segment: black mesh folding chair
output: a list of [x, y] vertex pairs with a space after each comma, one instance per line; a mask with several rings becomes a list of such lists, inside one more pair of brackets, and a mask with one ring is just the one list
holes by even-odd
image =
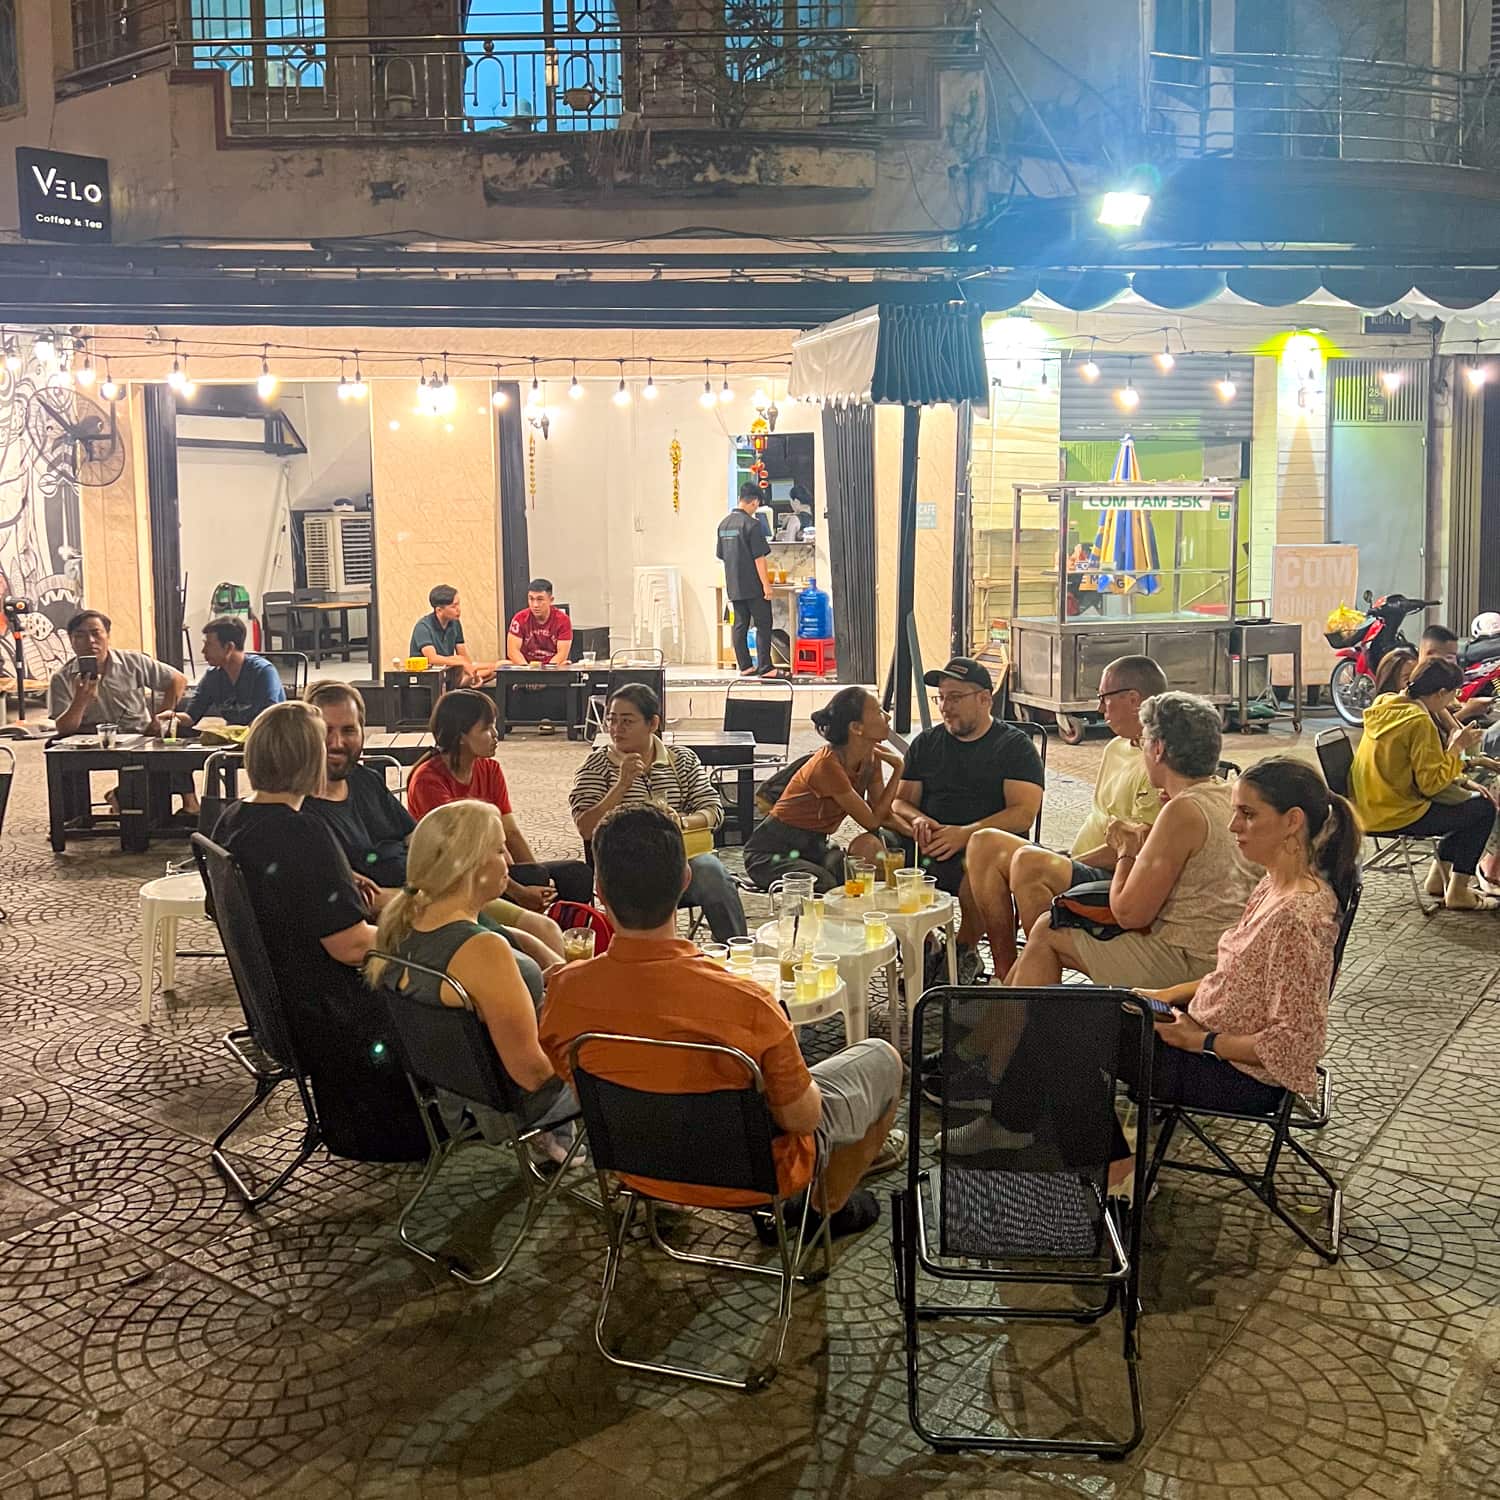
[[[1233, 1180], [1251, 1192], [1306, 1245], [1331, 1264], [1337, 1261], [1340, 1253], [1342, 1220], [1342, 1190], [1339, 1182], [1296, 1137], [1295, 1131], [1318, 1131], [1330, 1122], [1333, 1102], [1331, 1073], [1319, 1064], [1317, 1094], [1310, 1100], [1286, 1089], [1275, 1111], [1260, 1114], [1177, 1105], [1153, 1106], [1159, 1130], [1147, 1174], [1148, 1195], [1162, 1167]], [[1281, 1199], [1275, 1175], [1286, 1151], [1312, 1171], [1328, 1189], [1327, 1239], [1314, 1232], [1307, 1215], [1288, 1209]], [[1271, 1138], [1264, 1160], [1257, 1166], [1244, 1166], [1206, 1126], [1205, 1121], [1223, 1121], [1235, 1126], [1270, 1129]], [[1362, 884], [1358, 877], [1343, 902], [1329, 993], [1333, 991], [1362, 894]], [[1184, 1126], [1212, 1158], [1211, 1162], [1170, 1157], [1168, 1153], [1179, 1125]]]
[[[14, 781], [15, 767], [15, 756], [8, 746], [0, 744], [0, 835], [3, 835], [7, 807]], [[0, 907], [0, 921], [6, 920], [7, 914], [4, 909]]]
[[604, 730], [604, 721], [608, 700], [625, 685], [636, 684], [647, 686], [654, 692], [661, 707], [663, 724], [667, 723], [665, 654], [660, 648], [632, 647], [615, 652], [610, 658], [604, 692], [592, 694], [587, 701], [584, 726], [585, 738], [589, 740]]
[[[1145, 1001], [1129, 991], [1061, 986], [1041, 989], [936, 987], [919, 1000], [912, 1021], [913, 1057], [940, 1040], [941, 1067], [936, 1074], [913, 1070], [909, 1130], [915, 1143], [921, 1122], [924, 1087], [935, 1090], [941, 1127], [935, 1158], [912, 1149], [905, 1189], [892, 1195], [892, 1232], [897, 1294], [903, 1317], [910, 1421], [918, 1436], [942, 1452], [963, 1448], [1121, 1457], [1138, 1444], [1144, 1431], [1136, 1336], [1143, 1188], [1128, 1209], [1108, 1197], [1108, 1164], [1122, 1148], [1115, 1116], [1115, 1080], [1122, 1044], [1138, 1050], [1137, 1076], [1148, 1089], [1153, 1038]], [[931, 1322], [970, 1319], [1094, 1324], [1119, 1309], [1132, 1424], [1129, 1436], [1078, 1437], [1082, 1411], [1064, 1434], [1037, 1437], [1020, 1431], [1024, 1414], [994, 1414], [1003, 1431], [935, 1425], [923, 1408], [923, 1346], [943, 1343]], [[974, 1287], [985, 1284], [1072, 1287], [1086, 1294], [1054, 1305], [979, 1302]], [[967, 1284], [965, 1293], [940, 1303], [921, 1300], [921, 1279]], [[1144, 1183], [1144, 1136], [1135, 1147], [1135, 1183]], [[950, 1410], [955, 1403], [951, 1388], [940, 1399]]]
[[[612, 1365], [746, 1391], [761, 1389], [774, 1379], [787, 1337], [795, 1283], [802, 1278], [804, 1252], [822, 1244], [825, 1275], [831, 1267], [831, 1240], [826, 1216], [810, 1247], [806, 1240], [808, 1208], [821, 1183], [823, 1163], [818, 1161], [794, 1233], [789, 1235], [771, 1145], [776, 1129], [766, 1102], [764, 1080], [758, 1065], [743, 1051], [718, 1044], [676, 1042], [607, 1033], [586, 1033], [575, 1039], [570, 1050], [570, 1069], [588, 1131], [609, 1228], [609, 1245], [595, 1325], [596, 1345]], [[644, 1201], [651, 1244], [676, 1262], [774, 1278], [778, 1284], [778, 1310], [770, 1329], [775, 1341], [770, 1357], [739, 1378], [696, 1367], [629, 1357], [611, 1349], [606, 1330], [611, 1299], [637, 1207]], [[659, 1236], [654, 1208], [659, 1199], [612, 1181], [608, 1173], [699, 1187], [733, 1189], [762, 1196], [760, 1203], [740, 1212], [771, 1211], [779, 1256], [771, 1265], [676, 1250]], [[743, 1071], [744, 1086], [700, 1093], [671, 1094], [634, 1089], [590, 1070], [581, 1059], [584, 1050], [597, 1043], [667, 1052], [695, 1053]]]
[[1227, 782], [1237, 780], [1242, 773], [1242, 768], [1236, 763], [1227, 759], [1218, 761], [1216, 772], [1218, 778]]
[[[1437, 837], [1368, 832], [1364, 835], [1373, 845], [1376, 854], [1364, 866], [1371, 870], [1387, 870], [1401, 866], [1407, 874], [1415, 902], [1425, 917], [1430, 917], [1443, 908], [1441, 898], [1429, 905], [1418, 878], [1417, 863], [1423, 848], [1435, 861], [1439, 842]], [[1315, 739], [1315, 748], [1324, 778], [1329, 788], [1348, 799], [1355, 749], [1346, 729], [1339, 727], [1320, 732]]]
[[[1006, 721], [1007, 726], [1026, 734], [1031, 738], [1041, 760], [1045, 780], [1047, 760], [1048, 737], [1044, 725], [1027, 721]], [[1036, 844], [1041, 845], [1043, 810], [1039, 807], [1032, 837]]]
[[[229, 853], [201, 833], [192, 834], [192, 843], [209, 898], [209, 911], [218, 929], [247, 1025], [227, 1032], [222, 1041], [232, 1058], [255, 1082], [254, 1096], [214, 1139], [211, 1160], [246, 1206], [255, 1209], [270, 1199], [322, 1143], [321, 1131], [305, 1068], [299, 1062], [287, 1016], [242, 871]], [[232, 1135], [269, 1099], [279, 1085], [292, 1082], [300, 1097], [305, 1120], [302, 1139], [293, 1160], [267, 1185], [258, 1189], [234, 1167], [225, 1150]]]
[[302, 652], [282, 650], [278, 651], [264, 650], [260, 654], [275, 667], [287, 698], [300, 699], [308, 686], [310, 671], [308, 656]]
[[[551, 1119], [545, 1127], [527, 1123], [524, 1096], [507, 1074], [470, 996], [460, 983], [443, 972], [397, 956], [376, 952], [370, 955], [389, 964], [377, 993], [385, 1002], [404, 1070], [420, 1112], [429, 1152], [419, 1185], [398, 1218], [398, 1236], [407, 1248], [469, 1287], [494, 1283], [508, 1269], [546, 1204], [559, 1190], [585, 1137], [578, 1129], [563, 1164], [549, 1175], [541, 1170], [526, 1148], [541, 1132], [579, 1119], [577, 1110]], [[483, 1139], [513, 1151], [526, 1201], [523, 1220], [508, 1249], [489, 1270], [474, 1270], [453, 1254], [417, 1242], [408, 1224], [444, 1166], [460, 1147]], [[420, 975], [437, 983], [431, 996], [400, 986], [400, 975]], [[443, 1103], [463, 1107], [463, 1124], [451, 1131], [443, 1123]], [[440, 997], [445, 987], [458, 1003], [446, 1004]], [[578, 1199], [596, 1210], [600, 1205]]]

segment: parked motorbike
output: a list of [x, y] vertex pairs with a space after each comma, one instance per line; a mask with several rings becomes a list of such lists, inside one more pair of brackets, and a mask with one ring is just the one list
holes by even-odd
[[1330, 675], [1330, 694], [1336, 711], [1346, 723], [1356, 726], [1362, 724], [1364, 711], [1374, 699], [1374, 677], [1381, 660], [1392, 649], [1399, 646], [1410, 648], [1411, 644], [1400, 631], [1405, 619], [1437, 605], [1440, 601], [1413, 600], [1397, 592], [1375, 600], [1368, 590], [1364, 595], [1367, 617], [1364, 624], [1351, 631], [1340, 633], [1328, 632], [1325, 636], [1338, 658]]

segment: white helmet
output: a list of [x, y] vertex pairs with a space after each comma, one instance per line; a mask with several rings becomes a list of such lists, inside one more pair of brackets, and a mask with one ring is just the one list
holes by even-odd
[[1470, 632], [1471, 637], [1483, 637], [1500, 635], [1500, 612], [1492, 611], [1485, 611], [1476, 616], [1471, 623]]

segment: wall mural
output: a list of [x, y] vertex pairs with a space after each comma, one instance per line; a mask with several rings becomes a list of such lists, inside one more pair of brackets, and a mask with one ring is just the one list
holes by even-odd
[[[102, 452], [120, 447], [111, 416], [90, 399], [57, 384], [56, 367], [18, 349], [19, 369], [0, 364], [0, 594], [26, 598], [32, 609], [24, 618], [28, 634], [24, 649], [28, 679], [45, 679], [61, 668], [71, 652], [63, 626], [80, 607], [82, 579], [79, 490], [80, 477], [107, 472], [88, 468]], [[14, 670], [9, 637], [0, 642], [0, 659], [7, 674]], [[103, 420], [108, 430], [93, 431]]]

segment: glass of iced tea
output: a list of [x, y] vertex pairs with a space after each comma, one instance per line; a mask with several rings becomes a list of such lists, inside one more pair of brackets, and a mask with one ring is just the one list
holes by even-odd
[[889, 935], [889, 927], [887, 913], [877, 910], [866, 913], [863, 918], [865, 939], [867, 948], [877, 948], [885, 943]]
[[562, 933], [564, 962], [570, 962], [591, 959], [595, 954], [596, 933], [592, 927], [581, 926], [565, 929]]

